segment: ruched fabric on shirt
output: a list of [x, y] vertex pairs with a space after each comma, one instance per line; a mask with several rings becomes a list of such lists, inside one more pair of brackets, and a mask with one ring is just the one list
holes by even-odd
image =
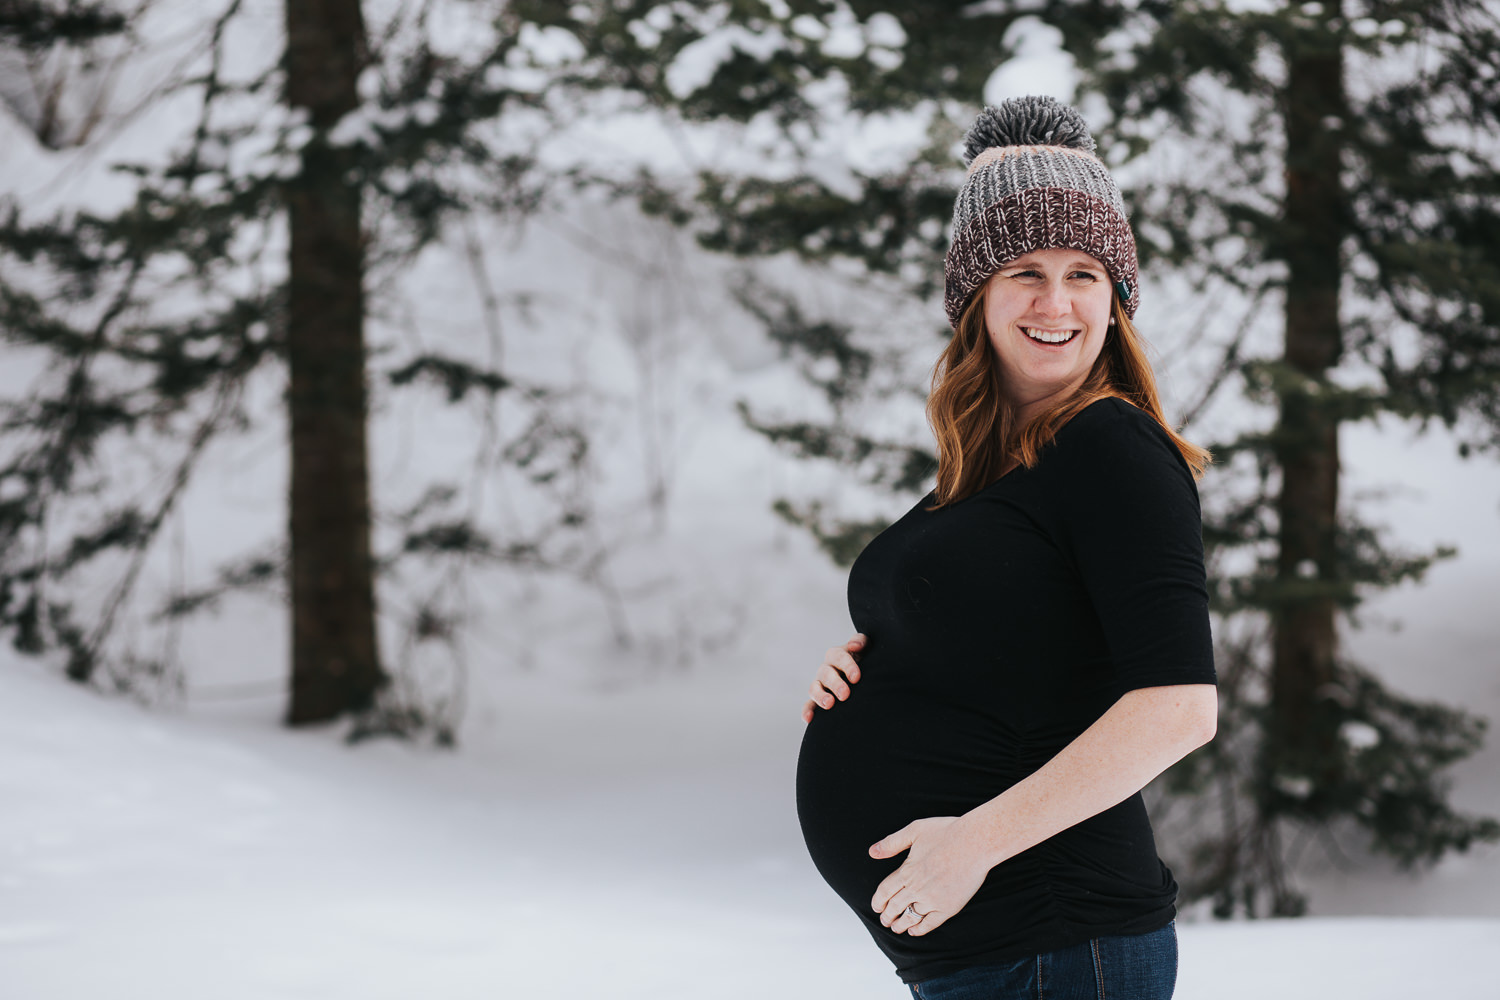
[[858, 915], [906, 983], [1072, 946], [1094, 937], [1155, 931], [1174, 918], [1177, 884], [1156, 853], [1151, 827], [1139, 794], [994, 867], [973, 899], [947, 922], [920, 938], [889, 932], [869, 905], [876, 886], [906, 858], [873, 860], [870, 845], [920, 817], [962, 815], [1034, 772], [1094, 722], [1126, 691], [1143, 687], [1214, 682], [1198, 490], [1173, 440], [1148, 415], [1121, 399], [1094, 401], [1061, 428], [1033, 468], [1019, 467], [965, 500], [931, 511], [931, 494], [868, 544], [851, 569], [847, 594], [853, 623], [868, 639], [851, 698], [817, 714], [804, 733], [797, 770], [797, 807], [807, 847], [821, 875]]

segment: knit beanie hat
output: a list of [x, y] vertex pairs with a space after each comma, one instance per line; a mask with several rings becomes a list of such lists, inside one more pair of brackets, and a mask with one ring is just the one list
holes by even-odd
[[1038, 249], [1063, 248], [1085, 251], [1103, 263], [1129, 316], [1134, 316], [1138, 302], [1136, 246], [1119, 190], [1102, 162], [1094, 154], [1095, 144], [1079, 112], [1048, 97], [1029, 96], [1006, 100], [997, 107], [985, 107], [965, 137], [965, 160], [969, 172], [956, 200], [953, 221], [953, 240], [945, 259], [945, 308], [954, 329], [974, 293], [997, 271], [1016, 258]]

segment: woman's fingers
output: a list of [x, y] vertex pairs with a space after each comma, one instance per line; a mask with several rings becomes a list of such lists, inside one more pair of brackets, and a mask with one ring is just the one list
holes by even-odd
[[[872, 908], [875, 912], [884, 914], [889, 912], [893, 920], [896, 913], [913, 898], [909, 896], [902, 898], [902, 894], [907, 891], [907, 880], [912, 876], [907, 863], [903, 863], [901, 867], [886, 877], [877, 887], [871, 901]], [[876, 853], [876, 849], [872, 846], [871, 857], [879, 857], [884, 856]], [[901, 898], [900, 905], [892, 911], [892, 906]], [[890, 921], [883, 921], [888, 927]]]
[[908, 928], [908, 933], [912, 936], [921, 936], [928, 933], [945, 922], [947, 918], [946, 915], [934, 911], [926, 913], [919, 922]]
[[857, 673], [858, 668], [856, 656], [864, 650], [868, 638], [862, 633], [858, 633], [847, 641], [842, 648], [845, 655], [839, 662], [851, 665]]
[[826, 652], [822, 667], [830, 668], [836, 671], [851, 682], [857, 682], [860, 672], [859, 664], [852, 654], [842, 647], [833, 647]]
[[935, 909], [924, 909], [924, 904], [911, 898], [907, 893], [903, 892], [894, 898], [880, 917], [881, 923], [895, 933], [908, 933], [912, 936], [921, 936], [931, 931], [946, 921], [946, 916]]
[[816, 708], [831, 709], [837, 701], [846, 700], [851, 694], [851, 685], [858, 682], [860, 675], [859, 667], [855, 655], [864, 648], [866, 638], [862, 633], [858, 633], [842, 646], [829, 648], [809, 689], [810, 699], [803, 707], [803, 719], [810, 723]]
[[902, 884], [878, 910], [880, 922], [896, 933], [910, 933], [915, 936], [927, 933], [946, 921], [946, 915], [938, 912], [932, 903], [919, 901], [914, 890]]
[[918, 926], [927, 917], [925, 913], [915, 912], [913, 908], [916, 904], [907, 904], [899, 913], [894, 921], [889, 925], [891, 930], [896, 933], [904, 933]]
[[850, 693], [850, 687], [844, 676], [836, 668], [826, 663], [820, 667], [815, 679], [815, 685], [819, 685], [839, 700], [846, 700]]
[[891, 930], [897, 933], [907, 933], [914, 937], [928, 933], [946, 921], [946, 916], [934, 910], [923, 912], [921, 903], [914, 903], [915, 913], [912, 908], [906, 908], [891, 926]]
[[917, 922], [907, 911], [907, 907], [915, 902], [915, 893], [908, 888], [903, 886], [900, 890], [891, 897], [880, 912], [879, 921], [885, 926], [899, 932], [896, 925], [905, 920], [905, 927]]

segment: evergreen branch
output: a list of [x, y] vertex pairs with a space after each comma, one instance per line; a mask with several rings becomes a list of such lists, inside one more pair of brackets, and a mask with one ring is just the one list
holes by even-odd
[[156, 622], [179, 620], [201, 611], [215, 608], [224, 596], [231, 592], [274, 588], [285, 579], [287, 568], [287, 556], [282, 545], [277, 545], [270, 554], [260, 553], [245, 557], [220, 568], [213, 583], [193, 591], [180, 591], [174, 594], [151, 614], [149, 620]]
[[888, 443], [863, 435], [807, 422], [770, 423], [761, 421], [752, 415], [747, 404], [742, 401], [735, 406], [746, 425], [799, 458], [828, 459], [852, 468], [864, 481], [896, 493], [910, 493], [920, 488], [936, 472], [936, 459], [925, 449]]
[[815, 501], [800, 508], [783, 497], [773, 504], [773, 511], [788, 523], [810, 532], [817, 541], [819, 546], [837, 566], [846, 567], [851, 565], [859, 554], [873, 538], [888, 526], [889, 521], [883, 518], [859, 521], [838, 520], [830, 522], [824, 515], [823, 505]]
[[449, 357], [430, 353], [421, 355], [405, 365], [387, 374], [387, 379], [392, 385], [405, 386], [425, 377], [438, 383], [444, 388], [449, 403], [458, 403], [472, 390], [479, 390], [491, 397], [512, 385], [511, 381], [497, 372], [484, 370], [468, 363]]
[[129, 24], [126, 16], [105, 0], [74, 0], [62, 7], [48, 0], [7, 0], [0, 8], [0, 39], [29, 52], [45, 51], [58, 44], [84, 47], [101, 39], [120, 35], [128, 32]]
[[98, 662], [99, 651], [112, 630], [120, 609], [133, 590], [148, 554], [150, 545], [186, 488], [198, 459], [225, 419], [235, 408], [241, 387], [239, 380], [225, 379], [219, 384], [219, 392], [207, 415], [194, 430], [184, 454], [173, 471], [168, 486], [150, 517], [139, 524], [131, 542], [133, 553], [128, 567], [112, 589], [94, 625], [83, 642], [71, 648], [67, 674], [74, 681], [85, 682], [91, 679]]
[[1259, 316], [1259, 309], [1270, 289], [1263, 287], [1257, 290], [1228, 343], [1223, 349], [1218, 363], [1206, 382], [1196, 402], [1190, 405], [1178, 425], [1179, 432], [1183, 432], [1192, 425], [1215, 397], [1229, 376], [1242, 370], [1241, 351], [1255, 321]]

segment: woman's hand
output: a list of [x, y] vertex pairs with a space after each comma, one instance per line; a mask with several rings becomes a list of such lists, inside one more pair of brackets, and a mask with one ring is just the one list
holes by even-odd
[[[875, 858], [889, 858], [909, 849], [908, 857], [900, 867], [880, 883], [871, 902], [883, 925], [895, 932], [921, 936], [936, 928], [962, 909], [979, 889], [991, 867], [977, 839], [971, 833], [972, 823], [960, 816], [918, 819], [874, 844], [868, 853]], [[906, 908], [911, 904], [916, 914]]]
[[803, 705], [802, 714], [803, 722], [811, 722], [816, 707], [827, 709], [834, 707], [835, 700], [846, 700], [850, 693], [850, 686], [859, 680], [860, 674], [856, 656], [865, 646], [867, 636], [858, 632], [842, 646], [829, 648], [810, 688], [810, 700]]

